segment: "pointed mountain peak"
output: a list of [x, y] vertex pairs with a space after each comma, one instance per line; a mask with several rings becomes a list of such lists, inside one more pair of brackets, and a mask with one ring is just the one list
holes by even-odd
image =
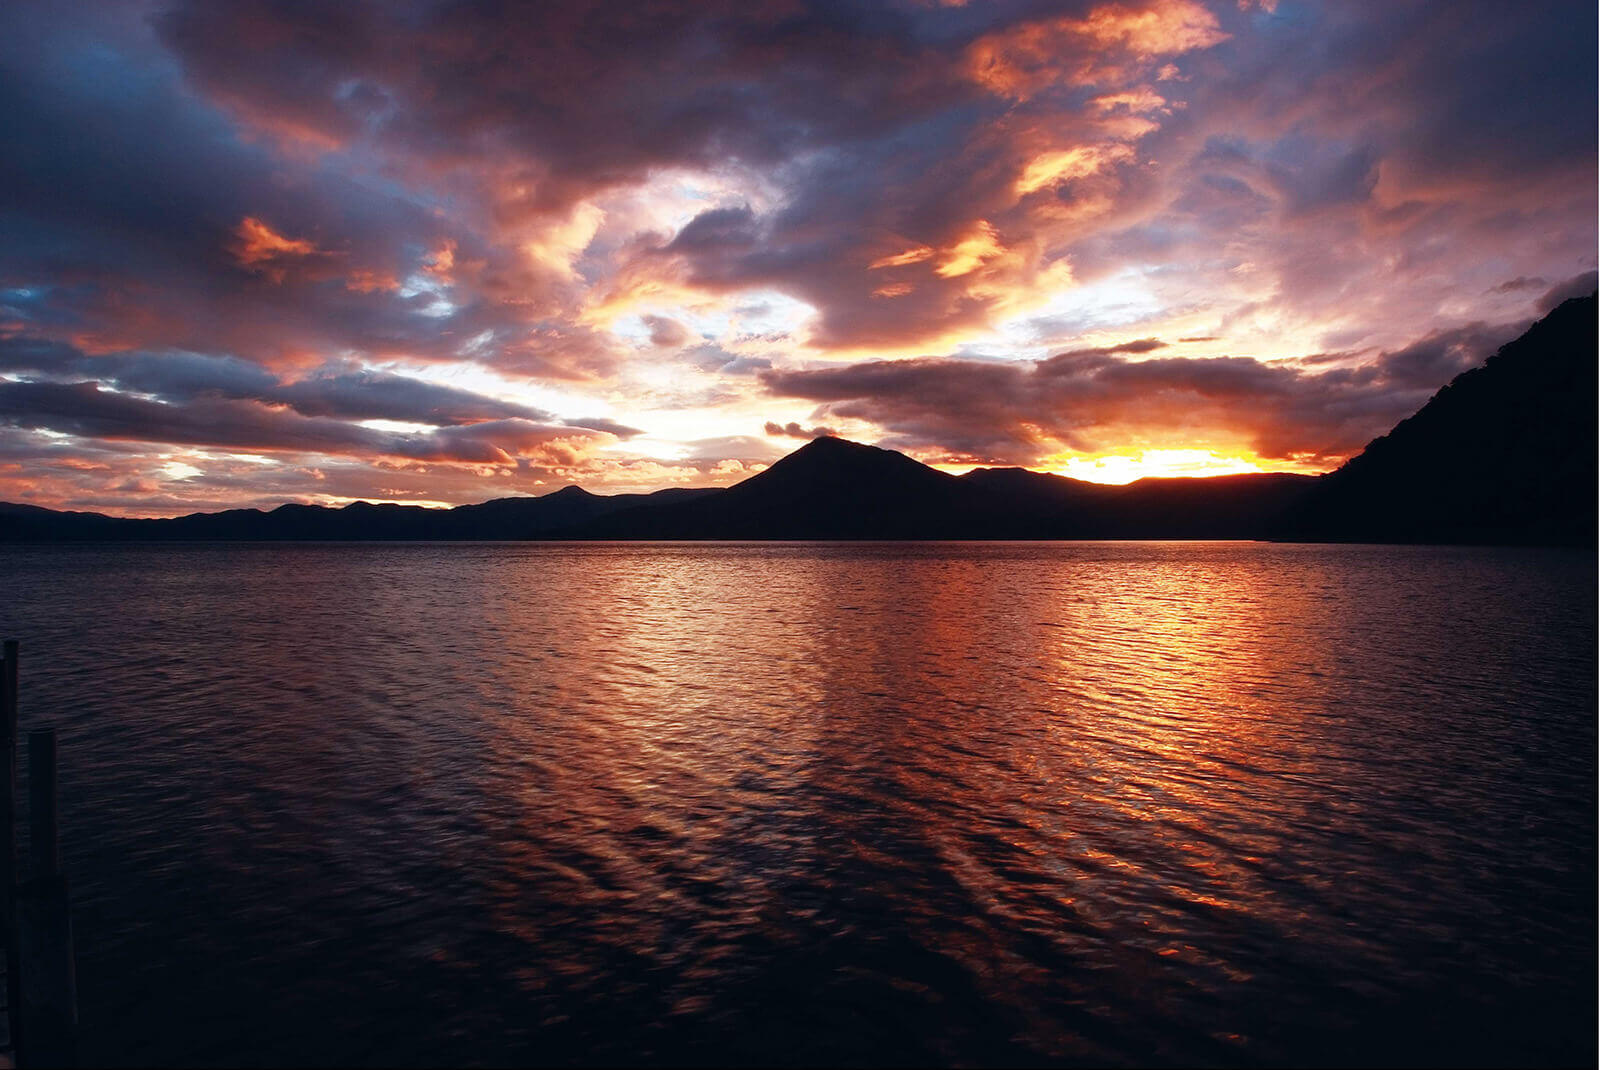
[[784, 465], [791, 467], [816, 465], [849, 466], [864, 464], [904, 464], [926, 467], [902, 453], [833, 436], [819, 436], [776, 462], [773, 467]]
[[877, 448], [830, 435], [819, 435], [794, 451], [788, 456], [815, 455], [845, 455], [853, 451], [869, 451]]
[[794, 479], [850, 483], [895, 482], [926, 479], [949, 480], [953, 478], [899, 452], [831, 436], [823, 436], [815, 439], [775, 462], [765, 471], [745, 481], [746, 484], [769, 485]]
[[563, 501], [591, 498], [597, 496], [574, 484], [542, 496], [544, 499]]
[[899, 452], [832, 437], [819, 437], [777, 461], [764, 471], [730, 488], [727, 492], [736, 498], [771, 493], [787, 496], [818, 491], [825, 487], [854, 499], [863, 494], [879, 496], [907, 492], [909, 488], [958, 483], [955, 479]]

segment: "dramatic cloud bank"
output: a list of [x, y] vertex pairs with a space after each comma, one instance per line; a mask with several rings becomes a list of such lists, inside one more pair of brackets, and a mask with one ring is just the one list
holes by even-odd
[[1118, 479], [1166, 470], [1332, 467], [1566, 295], [1595, 287], [1595, 11], [1592, 4], [1250, 2], [1182, 0], [927, 2], [344, 3], [202, 0], [68, 5], [18, 0], [0, 15], [0, 499], [132, 513], [358, 498], [449, 503], [552, 490], [566, 482], [630, 490], [738, 480], [814, 434], [843, 433], [952, 465], [1005, 462]]

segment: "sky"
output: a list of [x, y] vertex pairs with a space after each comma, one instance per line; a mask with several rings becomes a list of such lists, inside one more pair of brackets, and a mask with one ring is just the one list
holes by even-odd
[[450, 505], [579, 485], [603, 493], [737, 482], [822, 432], [897, 449], [951, 471], [1013, 464], [1111, 483], [1145, 476], [1331, 470], [1567, 296], [1593, 291], [1596, 277], [1596, 5], [1586, 2], [1165, 2], [661, 0], [541, 3], [6, 2], [0, 26], [0, 500], [131, 516], [360, 499]]

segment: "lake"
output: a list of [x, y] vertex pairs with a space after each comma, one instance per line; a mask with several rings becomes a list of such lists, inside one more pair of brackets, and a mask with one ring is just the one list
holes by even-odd
[[216, 544], [1, 547], [0, 633], [22, 639], [21, 728], [59, 727], [63, 860], [72, 885], [85, 1063], [122, 1064], [641, 1062], [1128, 1064], [1592, 1063], [1596, 1053], [1596, 558], [1593, 551], [1207, 543], [954, 544]]

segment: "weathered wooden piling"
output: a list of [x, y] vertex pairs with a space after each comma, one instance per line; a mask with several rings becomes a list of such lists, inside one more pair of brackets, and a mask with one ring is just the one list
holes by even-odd
[[18, 641], [6, 640], [0, 648], [0, 807], [0, 926], [5, 948], [5, 972], [7, 1044], [0, 1046], [10, 1065], [27, 1068], [77, 1065], [77, 1012], [74, 955], [67, 884], [60, 860], [56, 738], [53, 727], [29, 734], [29, 852], [33, 873], [27, 882], [20, 881], [17, 836]]
[[0, 664], [0, 871], [0, 923], [5, 949], [6, 991], [6, 1021], [10, 1054], [15, 1063], [20, 1030], [18, 988], [18, 922], [16, 904], [18, 880], [16, 838], [16, 745], [18, 725], [18, 640], [5, 640], [3, 646], [3, 660]]
[[60, 875], [58, 798], [56, 750], [56, 734], [53, 727], [29, 732], [30, 852], [35, 880], [54, 879]]
[[19, 1065], [27, 1067], [75, 1066], [77, 1051], [77, 1009], [74, 954], [67, 882], [60, 866], [56, 747], [55, 729], [46, 729], [29, 732], [29, 777], [30, 853], [33, 875], [19, 895], [19, 1000], [21, 1039], [18, 1049]]

